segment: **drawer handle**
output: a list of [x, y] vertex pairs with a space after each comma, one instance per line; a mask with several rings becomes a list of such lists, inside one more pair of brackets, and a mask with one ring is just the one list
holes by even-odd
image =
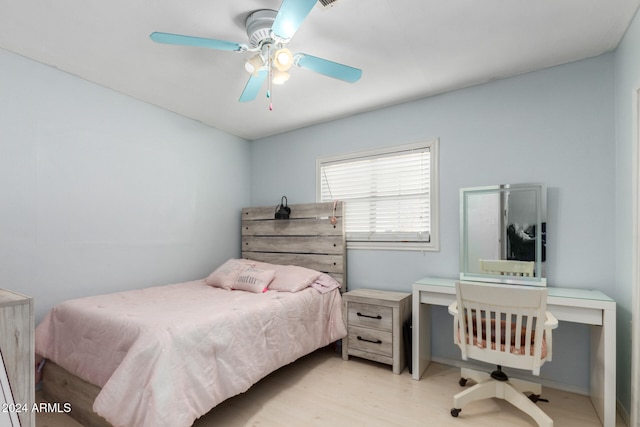
[[372, 340], [364, 338], [360, 337], [362, 336], [357, 336], [357, 338], [359, 341], [363, 341], [376, 344], [382, 344], [382, 341], [378, 339], [379, 340]]
[[374, 319], [378, 319], [378, 320], [382, 319], [382, 316], [380, 315], [375, 316], [363, 314], [359, 312], [357, 312], [357, 316], [361, 317], [365, 317]]

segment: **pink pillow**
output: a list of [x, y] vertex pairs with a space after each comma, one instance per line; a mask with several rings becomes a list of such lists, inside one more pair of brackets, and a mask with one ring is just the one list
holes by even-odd
[[304, 289], [310, 286], [322, 273], [318, 271], [299, 266], [274, 264], [258, 261], [250, 260], [254, 265], [255, 268], [267, 270], [275, 270], [275, 275], [272, 281], [269, 285], [268, 289], [284, 292], [296, 292]]
[[256, 293], [265, 292], [269, 289], [266, 289], [273, 279], [275, 274], [275, 270], [263, 270], [250, 267], [240, 273], [233, 286], [233, 289], [247, 291]]
[[254, 266], [255, 264], [246, 260], [240, 259], [230, 259], [214, 271], [205, 279], [206, 283], [212, 286], [230, 290], [232, 289], [239, 275], [245, 270]]
[[270, 290], [275, 290], [283, 292], [297, 292], [310, 286], [321, 274], [320, 272], [299, 266], [288, 265], [286, 266], [279, 266], [276, 270], [275, 276], [269, 287]]

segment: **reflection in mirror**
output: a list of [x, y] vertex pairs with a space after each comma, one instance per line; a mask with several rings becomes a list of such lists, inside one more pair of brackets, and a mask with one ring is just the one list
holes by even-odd
[[461, 189], [460, 194], [461, 223], [460, 260], [460, 279], [471, 280], [546, 286], [544, 267], [546, 256], [546, 186], [539, 184], [504, 185]]

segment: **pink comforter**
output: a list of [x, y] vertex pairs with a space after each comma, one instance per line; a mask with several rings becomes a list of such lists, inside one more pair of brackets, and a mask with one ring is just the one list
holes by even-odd
[[295, 293], [280, 292], [252, 293], [241, 291], [228, 291], [206, 285], [204, 280], [73, 300], [61, 304], [50, 311], [36, 329], [36, 352], [89, 382], [102, 387], [92, 409], [116, 427], [186, 427], [225, 399], [244, 392], [264, 376], [310, 352], [344, 337], [346, 333], [341, 312], [341, 298], [338, 290], [322, 294], [311, 288]]

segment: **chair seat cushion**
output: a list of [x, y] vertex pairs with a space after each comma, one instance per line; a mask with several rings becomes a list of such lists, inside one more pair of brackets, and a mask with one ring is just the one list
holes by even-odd
[[[516, 325], [512, 323], [510, 330], [511, 339], [510, 340], [510, 353], [518, 355], [524, 355], [526, 350], [526, 328], [522, 326], [520, 333], [520, 346], [516, 347]], [[486, 322], [482, 322], [482, 334], [481, 339], [478, 338], [477, 327], [477, 322], [473, 321], [473, 345], [480, 348], [487, 348]], [[506, 321], [501, 320], [500, 335], [500, 352], [506, 352]], [[496, 351], [496, 321], [492, 318], [490, 335], [491, 349]], [[546, 358], [547, 352], [547, 348], [545, 336], [543, 334], [541, 358]], [[535, 331], [531, 332], [530, 355], [534, 356]], [[458, 329], [458, 339], [460, 342], [460, 332]], [[467, 337], [467, 345], [469, 342], [469, 337]]]

